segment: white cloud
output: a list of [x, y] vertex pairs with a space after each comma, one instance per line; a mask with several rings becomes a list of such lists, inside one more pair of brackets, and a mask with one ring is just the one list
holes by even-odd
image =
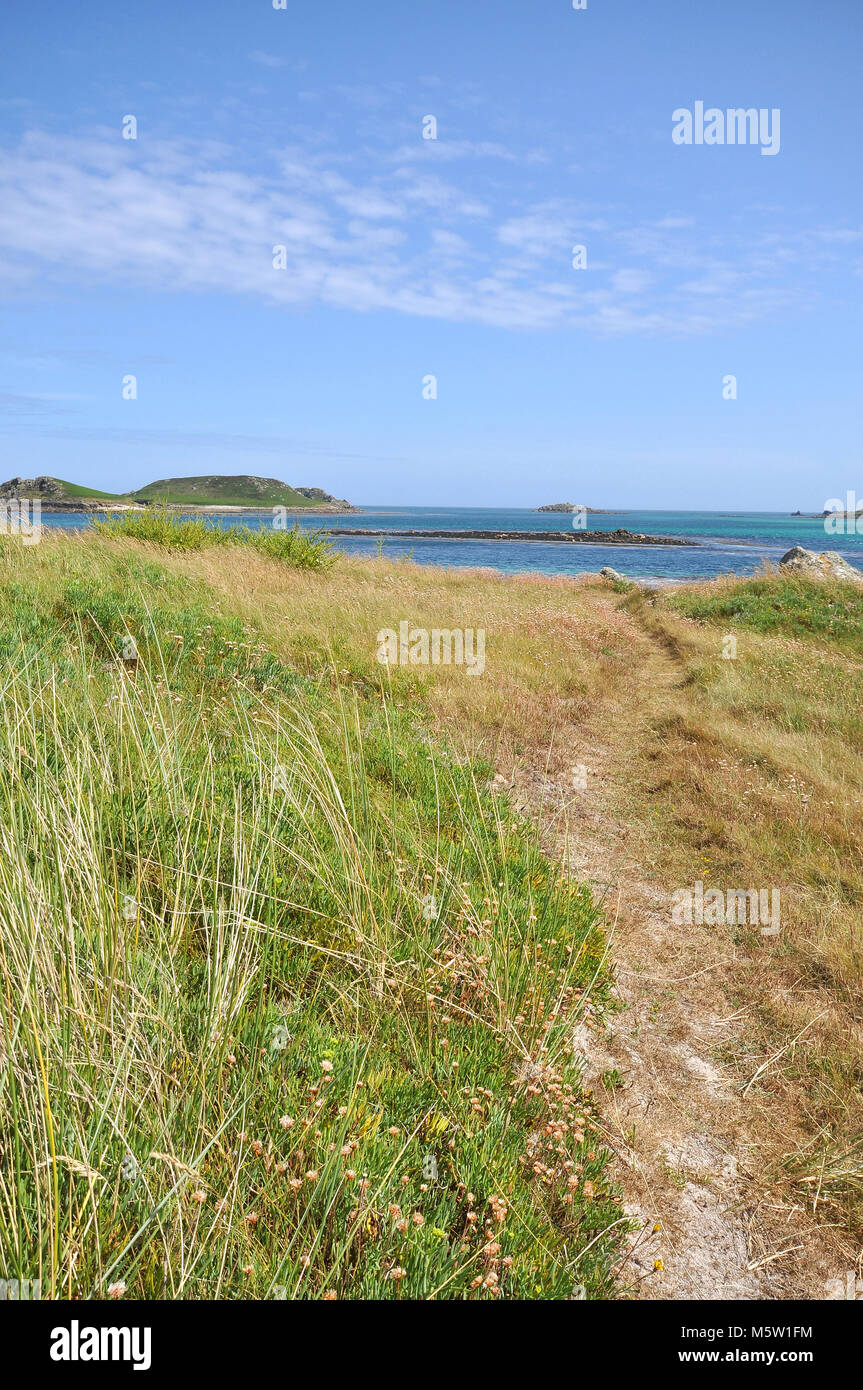
[[[634, 226], [618, 208], [589, 207], [560, 199], [525, 203], [523, 185], [479, 184], [475, 172], [461, 183], [410, 163], [354, 152], [348, 157], [299, 147], [279, 151], [244, 168], [243, 156], [217, 141], [125, 142], [113, 131], [84, 137], [29, 135], [16, 150], [0, 155], [0, 246], [6, 253], [5, 279], [14, 295], [37, 283], [41, 292], [72, 282], [142, 286], [172, 294], [201, 291], [252, 296], [291, 308], [319, 303], [359, 312], [386, 310], [453, 321], [539, 329], [579, 324], [599, 334], [696, 333], [759, 319], [809, 293], [783, 265], [783, 257], [819, 246], [827, 268], [857, 245], [858, 231], [820, 227], [806, 243], [788, 236], [780, 246], [744, 227], [737, 238], [714, 227], [702, 235], [691, 218], [672, 215]], [[571, 270], [572, 245], [588, 245], [588, 271]], [[273, 269], [273, 245], [286, 246], [287, 269]]]
[[485, 141], [472, 141], [440, 138], [434, 139], [423, 139], [419, 132], [416, 141], [410, 144], [403, 144], [388, 156], [391, 162], [400, 163], [423, 160], [445, 163], [463, 159], [497, 159], [513, 163], [536, 158], [537, 154], [525, 156], [516, 153], [507, 147], [495, 142]]

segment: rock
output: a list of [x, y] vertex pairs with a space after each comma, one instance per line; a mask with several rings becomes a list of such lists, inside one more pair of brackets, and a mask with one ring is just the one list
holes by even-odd
[[859, 584], [863, 583], [863, 572], [850, 564], [837, 552], [830, 551], [818, 553], [796, 545], [786, 553], [779, 562], [781, 567], [795, 573], [814, 579], [829, 579], [840, 580]]
[[334, 533], [343, 536], [360, 536], [367, 538], [381, 535], [388, 538], [472, 540], [506, 541], [569, 544], [579, 543], [609, 545], [647, 545], [696, 547], [701, 543], [684, 537], [653, 535], [634, 533], [622, 528], [604, 531], [581, 530], [527, 531], [451, 530], [414, 529], [408, 530], [380, 530], [368, 528], [356, 529], [339, 526]]
[[627, 582], [625, 577], [610, 566], [604, 566], [599, 572], [600, 577], [610, 580], [617, 581]]
[[581, 504], [576, 504], [569, 502], [559, 502], [552, 504], [546, 504], [535, 509], [536, 512], [567, 513], [583, 512], [590, 514], [612, 514], [606, 509], [599, 509]]
[[19, 477], [15, 477], [0, 485], [0, 498], [6, 499], [24, 497], [52, 498], [65, 496], [65, 491], [54, 477], [43, 475], [33, 478], [26, 479]]
[[296, 487], [295, 490], [311, 501], [328, 505], [332, 505], [343, 510], [352, 512], [361, 510], [344, 499], [339, 499], [328, 493], [319, 487]]

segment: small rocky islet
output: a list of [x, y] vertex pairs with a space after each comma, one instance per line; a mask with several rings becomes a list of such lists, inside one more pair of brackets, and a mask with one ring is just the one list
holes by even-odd
[[331, 534], [339, 536], [382, 536], [390, 538], [425, 539], [444, 539], [470, 541], [531, 542], [574, 544], [686, 546], [697, 546], [699, 542], [684, 538], [634, 533], [622, 528], [606, 531], [574, 530], [570, 532], [557, 530], [549, 531], [448, 530], [419, 529], [401, 530], [332, 527]]

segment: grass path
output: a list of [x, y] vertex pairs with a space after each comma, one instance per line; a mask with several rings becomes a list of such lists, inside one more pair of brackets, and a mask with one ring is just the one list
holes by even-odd
[[[689, 653], [666, 631], [658, 631], [640, 604], [622, 620], [616, 597], [594, 592], [593, 609], [627, 645], [631, 679], [583, 721], [558, 730], [557, 762], [565, 767], [553, 776], [535, 767], [510, 767], [505, 778], [520, 802], [541, 815], [556, 854], [613, 907], [619, 1013], [602, 1029], [578, 1028], [575, 1044], [584, 1054], [587, 1080], [596, 1089], [627, 1210], [639, 1224], [618, 1274], [629, 1295], [649, 1299], [822, 1299], [826, 1281], [854, 1265], [854, 1243], [819, 1224], [791, 1188], [781, 1167], [787, 1135], [797, 1127], [790, 1096], [747, 1088], [745, 1075], [727, 1059], [745, 1052], [746, 1031], [756, 1001], [748, 986], [743, 955], [733, 930], [672, 926], [670, 920], [670, 888], [648, 803], [641, 796], [644, 780], [659, 788], [674, 776], [674, 752], [657, 732], [671, 716], [691, 717], [699, 696], [687, 679]], [[566, 765], [585, 770], [585, 788], [572, 793]]]

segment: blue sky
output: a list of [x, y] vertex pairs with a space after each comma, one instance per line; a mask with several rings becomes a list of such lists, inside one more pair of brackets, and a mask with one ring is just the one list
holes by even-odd
[[[843, 0], [592, 0], [579, 12], [566, 0], [379, 0], [361, 5], [345, 0], [201, 0], [197, 3], [5, 0], [0, 19], [0, 473], [49, 473], [118, 492], [164, 476], [212, 472], [270, 475], [368, 503], [527, 506], [563, 499], [599, 506], [816, 510], [851, 487], [862, 493], [861, 445], [861, 6]], [[708, 106], [780, 109], [782, 146], [774, 158], [754, 146], [676, 146], [671, 136], [674, 109]], [[123, 116], [137, 117], [137, 140], [122, 139]], [[736, 375], [738, 399], [723, 400], [723, 377]], [[587, 268], [572, 268], [572, 246], [587, 246]], [[137, 400], [122, 399], [125, 375], [137, 377]], [[425, 376], [437, 377], [437, 400], [422, 399]], [[287, 247], [287, 268], [273, 269], [273, 246]], [[437, 140], [422, 139], [425, 116], [437, 119]]]

